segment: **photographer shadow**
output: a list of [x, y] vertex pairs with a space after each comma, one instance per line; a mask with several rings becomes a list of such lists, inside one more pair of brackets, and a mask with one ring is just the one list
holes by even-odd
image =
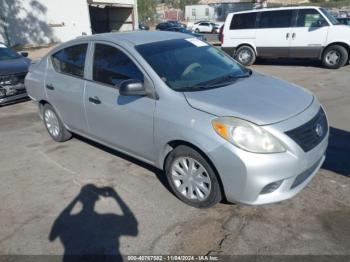
[[[64, 255], [63, 262], [74, 261], [123, 261], [119, 249], [119, 238], [122, 236], [137, 236], [138, 232], [138, 223], [135, 216], [113, 188], [109, 187], [99, 188], [91, 184], [83, 186], [79, 194], [72, 201], [60, 214], [56, 219], [49, 235], [49, 240], [52, 241], [59, 238], [64, 247]], [[99, 214], [94, 209], [96, 203], [101, 197], [109, 197], [115, 200], [120, 207], [123, 214], [119, 215], [111, 213], [105, 214]], [[73, 214], [73, 210], [79, 202], [82, 206], [81, 210], [77, 213]]]
[[330, 127], [330, 132], [329, 143], [326, 155], [326, 159], [323, 165], [323, 169], [329, 170], [347, 177], [350, 177], [350, 132], [332, 127]]

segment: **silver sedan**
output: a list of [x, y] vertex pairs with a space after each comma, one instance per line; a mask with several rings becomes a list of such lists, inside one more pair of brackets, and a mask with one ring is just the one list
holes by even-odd
[[307, 90], [284, 81], [254, 72], [242, 66], [221, 51], [202, 41], [186, 34], [167, 32], [128, 32], [97, 35], [79, 38], [58, 46], [32, 67], [24, 82], [30, 98], [38, 104], [40, 114], [51, 137], [58, 142], [66, 141], [75, 133], [125, 153], [163, 170], [175, 195], [187, 204], [197, 207], [210, 207], [224, 198], [231, 202], [255, 205], [277, 202], [293, 197], [309, 183], [324, 161], [329, 132], [326, 115], [317, 99]]

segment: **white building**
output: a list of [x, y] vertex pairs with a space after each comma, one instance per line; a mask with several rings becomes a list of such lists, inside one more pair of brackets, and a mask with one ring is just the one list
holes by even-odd
[[185, 20], [188, 22], [207, 21], [214, 21], [215, 11], [214, 7], [204, 4], [201, 5], [189, 5], [185, 6]]
[[228, 13], [241, 11], [253, 9], [256, 1], [252, 0], [202, 0], [199, 2], [203, 4], [194, 5], [190, 5], [185, 7], [185, 18], [188, 22], [205, 21], [224, 21]]
[[53, 42], [63, 42], [77, 37], [83, 35], [89, 35], [93, 33], [98, 33], [116, 31], [124, 31], [137, 29], [138, 25], [137, 0], [0, 0], [0, 42], [4, 42], [12, 46], [17, 45], [35, 45]]

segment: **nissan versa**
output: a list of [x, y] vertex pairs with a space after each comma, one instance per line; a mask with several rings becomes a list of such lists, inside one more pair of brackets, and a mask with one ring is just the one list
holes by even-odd
[[293, 197], [307, 185], [323, 163], [329, 135], [327, 118], [318, 100], [308, 91], [295, 85], [246, 69], [223, 52], [200, 40], [185, 34], [166, 32], [140, 32], [102, 34], [79, 38], [58, 46], [37, 63], [31, 66], [25, 82], [29, 97], [38, 104], [40, 114], [51, 137], [58, 142], [66, 141], [75, 133], [125, 153], [164, 170], [171, 188], [177, 197], [188, 204], [197, 207], [210, 207], [224, 198], [231, 202], [255, 205], [277, 202]]

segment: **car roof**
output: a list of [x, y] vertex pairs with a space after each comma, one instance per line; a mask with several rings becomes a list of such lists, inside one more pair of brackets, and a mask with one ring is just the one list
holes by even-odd
[[286, 7], [267, 8], [264, 8], [249, 10], [237, 12], [230, 13], [233, 14], [247, 13], [258, 12], [271, 11], [288, 10], [309, 9], [318, 9], [321, 7], [315, 6], [288, 6]]
[[118, 32], [98, 34], [93, 35], [89, 36], [83, 36], [67, 42], [54, 49], [61, 49], [62, 46], [68, 46], [76, 43], [80, 43], [86, 41], [104, 41], [111, 42], [119, 44], [139, 45], [169, 40], [182, 39], [188, 38], [188, 36], [173, 32], [165, 31], [131, 31], [127, 32]]

